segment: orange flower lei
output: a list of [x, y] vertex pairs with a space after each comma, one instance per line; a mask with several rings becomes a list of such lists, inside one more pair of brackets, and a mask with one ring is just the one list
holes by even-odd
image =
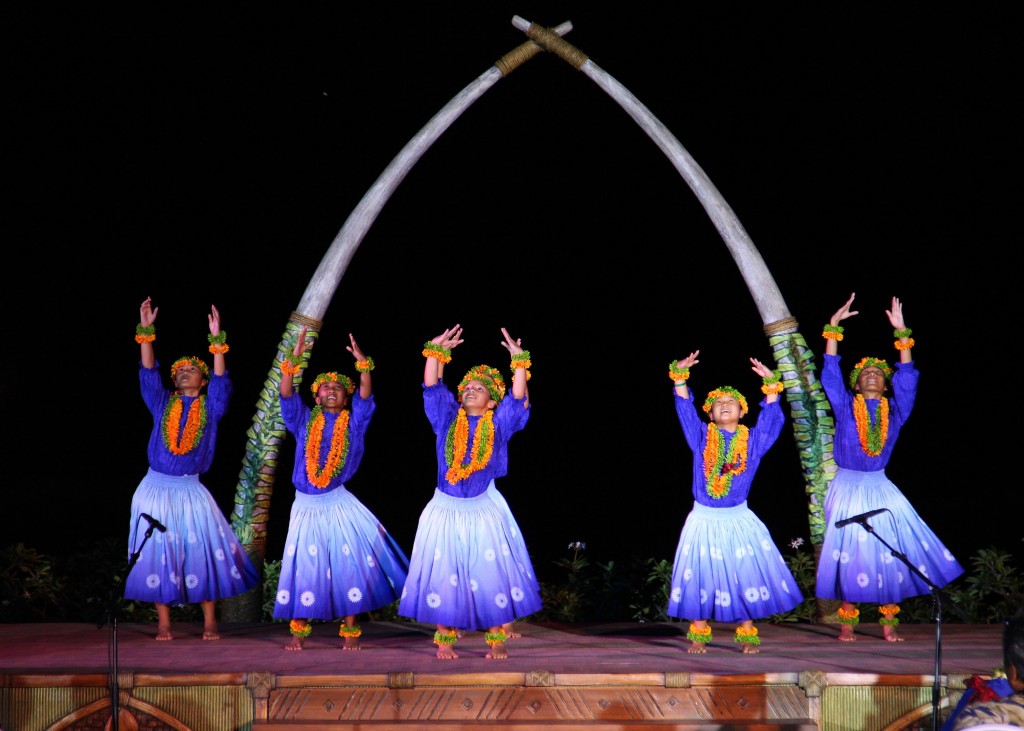
[[184, 428], [179, 441], [178, 434], [180, 429], [183, 409], [181, 395], [175, 392], [170, 398], [164, 412], [161, 424], [161, 432], [164, 443], [170, 452], [176, 455], [184, 455], [194, 449], [201, 439], [205, 428], [207, 417], [205, 406], [205, 395], [197, 397], [191, 404]]
[[488, 410], [478, 424], [474, 437], [472, 451], [472, 458], [469, 464], [463, 465], [467, 453], [469, 425], [465, 409], [460, 407], [456, 419], [448, 430], [445, 449], [446, 463], [449, 467], [445, 477], [449, 483], [455, 484], [485, 467], [492, 457], [494, 441], [493, 410]]
[[856, 394], [854, 402], [854, 412], [860, 444], [863, 451], [869, 456], [878, 456], [886, 444], [889, 426], [889, 406], [887, 398], [881, 398], [875, 414], [875, 421], [874, 425], [869, 425], [866, 401], [862, 394]]
[[708, 425], [707, 439], [704, 451], [704, 473], [707, 480], [706, 491], [713, 499], [720, 499], [729, 493], [733, 477], [744, 472], [747, 464], [749, 429], [740, 424], [730, 443], [727, 455], [724, 448], [724, 441], [718, 427], [713, 423]]
[[306, 452], [306, 472], [309, 482], [315, 486], [322, 489], [327, 487], [332, 479], [340, 473], [345, 463], [350, 445], [348, 426], [350, 413], [347, 409], [340, 412], [333, 428], [331, 445], [323, 471], [319, 466], [323, 433], [326, 420], [321, 406], [317, 405], [312, 411], [307, 425]]

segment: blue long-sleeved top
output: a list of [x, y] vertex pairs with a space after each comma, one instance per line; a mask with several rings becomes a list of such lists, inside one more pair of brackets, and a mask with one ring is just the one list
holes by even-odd
[[[919, 374], [912, 361], [908, 363], [897, 363], [890, 383], [892, 395], [889, 399], [889, 426], [887, 440], [879, 455], [873, 457], [866, 454], [860, 444], [853, 408], [855, 393], [847, 388], [840, 367], [840, 356], [825, 354], [821, 378], [821, 383], [830, 403], [835, 421], [835, 432], [833, 448], [835, 462], [840, 467], [864, 472], [879, 471], [884, 469], [888, 463], [901, 428], [906, 422], [912, 410], [916, 397]], [[874, 423], [875, 412], [879, 403], [879, 399], [865, 399], [870, 423]]]
[[[160, 473], [176, 476], [202, 474], [208, 471], [211, 465], [215, 448], [219, 421], [226, 412], [232, 389], [232, 384], [226, 372], [222, 375], [211, 375], [206, 390], [205, 406], [207, 413], [205, 428], [198, 444], [186, 454], [176, 455], [167, 448], [162, 437], [162, 423], [164, 411], [173, 393], [162, 382], [157, 361], [152, 369], [140, 364], [140, 388], [143, 399], [155, 422], [146, 448], [150, 467]], [[184, 429], [191, 405], [197, 397], [182, 396], [182, 415], [178, 437]]]
[[[345, 462], [339, 474], [331, 479], [326, 488], [319, 488], [309, 482], [306, 470], [306, 450], [307, 426], [313, 409], [304, 403], [297, 392], [290, 397], [280, 397], [282, 417], [288, 430], [293, 434], [296, 440], [296, 450], [292, 480], [297, 491], [308, 494], [320, 494], [339, 487], [356, 473], [365, 452], [365, 435], [375, 409], [373, 394], [367, 399], [362, 399], [357, 389], [351, 396], [349, 423], [349, 447]], [[318, 466], [322, 469], [327, 459], [332, 443], [333, 430], [339, 414], [324, 412], [325, 421]]]
[[[708, 423], [700, 418], [692, 399], [684, 398], [676, 394], [675, 402], [677, 414], [688, 445], [693, 453], [692, 493], [696, 503], [710, 507], [733, 507], [747, 500], [755, 473], [763, 456], [777, 439], [784, 423], [784, 416], [779, 401], [768, 403], [763, 399], [759, 405], [760, 409], [755, 425], [749, 428], [747, 464], [743, 473], [734, 476], [728, 494], [717, 499], [707, 493], [707, 479], [704, 473], [704, 451], [707, 440]], [[724, 446], [727, 451], [734, 435], [719, 429], [724, 439]]]
[[[447, 481], [446, 474], [449, 468], [446, 462], [445, 451], [448, 429], [457, 416], [460, 406], [454, 395], [444, 386], [443, 381], [431, 386], [424, 386], [423, 393], [425, 412], [436, 437], [437, 473], [437, 486], [442, 492], [455, 497], [475, 497], [484, 492], [492, 480], [507, 475], [507, 444], [513, 434], [523, 428], [529, 419], [530, 409], [525, 399], [515, 399], [510, 393], [494, 408], [493, 423], [495, 434], [491, 459], [485, 467], [453, 485]], [[482, 416], [468, 416], [469, 430], [467, 458], [471, 452], [474, 436]]]

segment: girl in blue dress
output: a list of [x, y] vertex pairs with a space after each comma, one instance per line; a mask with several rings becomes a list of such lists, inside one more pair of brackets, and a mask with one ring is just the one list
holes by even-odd
[[399, 615], [436, 626], [434, 637], [438, 659], [457, 659], [454, 646], [459, 637], [458, 629], [484, 630], [489, 659], [507, 659], [505, 626], [542, 608], [540, 589], [527, 548], [504, 499], [497, 492], [494, 481], [508, 472], [508, 441], [529, 421], [530, 409], [527, 385], [530, 354], [502, 328], [504, 346], [511, 355], [512, 385], [509, 393], [499, 370], [485, 365], [474, 366], [459, 382], [457, 398], [442, 383], [444, 365], [451, 360], [451, 349], [462, 343], [462, 328], [458, 324], [426, 343], [423, 393], [425, 412], [436, 437], [437, 470], [434, 494], [420, 515], [410, 560], [409, 574], [399, 607]]
[[[919, 374], [912, 359], [913, 333], [905, 324], [900, 299], [893, 297], [888, 315], [900, 359], [894, 372], [884, 360], [867, 356], [858, 362], [849, 375], [849, 389], [843, 381], [837, 344], [844, 337], [840, 322], [859, 313], [850, 309], [856, 294], [852, 294], [824, 328], [826, 347], [821, 382], [831, 406], [835, 422], [834, 457], [837, 469], [829, 485], [823, 506], [826, 525], [816, 577], [816, 597], [842, 601], [838, 614], [841, 641], [855, 641], [854, 627], [860, 622], [855, 602], [877, 602], [885, 639], [891, 642], [903, 641], [896, 630], [901, 599], [929, 593], [932, 589], [884, 544], [901, 553], [938, 588], [964, 573], [960, 565], [885, 473], [896, 441], [914, 406]], [[871, 536], [862, 523], [855, 521], [839, 527], [835, 523], [876, 510], [869, 524], [876, 536]]]
[[[292, 480], [296, 490], [290, 516], [273, 617], [288, 619], [293, 641], [284, 648], [299, 651], [312, 631], [309, 619], [329, 621], [343, 617], [339, 631], [345, 650], [361, 650], [361, 629], [356, 623], [356, 616], [396, 602], [405, 580], [408, 563], [406, 555], [373, 513], [344, 485], [356, 472], [363, 458], [365, 435], [375, 409], [370, 375], [375, 362], [364, 354], [351, 334], [348, 350], [355, 357], [360, 383], [358, 391], [348, 376], [334, 372], [322, 373], [310, 384], [317, 405], [311, 409], [294, 390], [293, 380], [302, 367], [307, 328], [301, 327], [291, 356], [281, 363], [280, 401], [282, 419], [297, 441]], [[349, 395], [352, 399], [351, 408], [346, 408]]]
[[220, 421], [226, 412], [232, 389], [224, 358], [229, 349], [216, 306], [210, 308], [208, 340], [214, 363], [212, 377], [208, 365], [198, 357], [183, 357], [171, 364], [170, 373], [175, 389], [172, 393], [162, 382], [153, 344], [158, 310], [148, 297], [141, 306], [136, 336], [141, 352], [139, 379], [143, 399], [154, 420], [147, 448], [149, 470], [132, 495], [129, 553], [137, 559], [126, 580], [124, 597], [156, 604], [158, 619], [157, 640], [173, 640], [170, 607], [201, 603], [204, 619], [203, 640], [220, 640], [215, 601], [243, 593], [259, 583], [259, 575], [209, 490], [200, 482], [200, 475], [210, 470]]
[[689, 653], [704, 654], [713, 634], [708, 620], [738, 623], [734, 638], [745, 654], [757, 654], [761, 642], [753, 620], [788, 611], [804, 601], [799, 588], [764, 523], [747, 507], [747, 497], [761, 459], [779, 436], [785, 419], [778, 398], [783, 388], [779, 375], [752, 357], [752, 370], [762, 377], [764, 397], [755, 425], [749, 428], [739, 422], [748, 411], [745, 396], [728, 385], [710, 391], [702, 407], [711, 420], [706, 425], [698, 415], [686, 381], [700, 351], [695, 351], [684, 359], [670, 363], [669, 375], [674, 381], [676, 411], [688, 445], [693, 453], [692, 494], [695, 502], [683, 526], [674, 559], [667, 615], [692, 620], [688, 628]]

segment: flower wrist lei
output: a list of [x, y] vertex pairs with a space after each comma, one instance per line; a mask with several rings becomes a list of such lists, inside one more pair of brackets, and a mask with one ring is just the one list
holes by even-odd
[[422, 355], [428, 358], [434, 358], [444, 365], [451, 361], [451, 350], [443, 347], [435, 343], [429, 341], [424, 344]]
[[364, 360], [356, 360], [355, 367], [358, 372], [369, 372], [375, 369], [375, 363], [373, 357], [368, 357]]
[[[899, 624], [899, 619], [894, 616], [900, 612], [900, 608], [898, 604], [888, 604], [877, 607], [880, 615], [879, 624], [885, 626], [894, 627]], [[884, 615], [894, 615], [890, 618]]]
[[778, 371], [774, 371], [771, 377], [763, 377], [763, 384], [761, 388], [762, 393], [766, 395], [781, 393], [783, 390], [783, 384], [781, 381], [781, 376]]
[[226, 343], [227, 333], [223, 330], [215, 335], [213, 334], [208, 334], [209, 348], [209, 352], [213, 354], [223, 354], [229, 352], [229, 347]]
[[845, 625], [853, 626], [859, 624], [859, 609], [855, 608], [848, 611], [840, 607], [837, 613], [839, 619], [839, 623]]
[[339, 636], [347, 638], [359, 638], [362, 634], [360, 625], [355, 625], [350, 627], [346, 625], [341, 625], [339, 632]]
[[706, 626], [702, 629], [697, 628], [696, 623], [691, 623], [687, 633], [687, 639], [694, 642], [704, 643], [705, 644], [711, 642], [712, 638], [712, 631], [710, 626]]
[[902, 329], [894, 329], [893, 334], [897, 339], [894, 344], [896, 349], [901, 351], [910, 349], [915, 346], [915, 341], [911, 336], [913, 331], [909, 328], [904, 328]]
[[670, 379], [674, 381], [677, 387], [685, 384], [685, 381], [690, 377], [690, 371], [688, 367], [682, 368], [678, 368], [678, 361], [672, 361], [669, 365], [669, 370], [668, 374]]
[[441, 646], [443, 645], [450, 646], [455, 644], [458, 638], [455, 630], [450, 630], [445, 633], [439, 631], [435, 631], [433, 640], [435, 645]]
[[510, 364], [510, 368], [513, 372], [519, 368], [523, 368], [526, 369], [526, 379], [530, 381], [531, 375], [529, 370], [532, 366], [531, 355], [528, 350], [525, 350], [521, 353], [512, 355]]
[[838, 341], [842, 341], [844, 329], [842, 326], [837, 325], [825, 324], [822, 335], [825, 339], [829, 339]]
[[280, 368], [283, 374], [295, 376], [302, 370], [302, 355], [297, 356], [293, 354], [285, 357], [280, 363]]
[[735, 631], [735, 636], [734, 641], [738, 643], [743, 643], [755, 646], [761, 645], [761, 641], [758, 635], [758, 629], [753, 626], [749, 628], [737, 627]]
[[155, 337], [155, 325], [143, 326], [140, 322], [136, 327], [135, 341], [140, 344], [147, 343], [152, 343], [157, 338]]
[[494, 633], [485, 633], [485, 641], [490, 647], [498, 644], [502, 644], [507, 640], [507, 635], [503, 629], [499, 629], [499, 631]]
[[306, 638], [310, 636], [312, 629], [308, 623], [303, 624], [298, 620], [290, 620], [289, 627], [291, 634], [301, 638]]

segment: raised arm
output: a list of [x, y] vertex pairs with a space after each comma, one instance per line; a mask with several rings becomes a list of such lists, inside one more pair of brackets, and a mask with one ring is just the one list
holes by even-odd
[[431, 339], [424, 348], [425, 362], [423, 382], [425, 386], [434, 386], [440, 381], [443, 374], [444, 364], [450, 360], [450, 350], [465, 341], [461, 337], [463, 331], [460, 325], [456, 324], [451, 328], [447, 329], [441, 334]]
[[912, 337], [912, 330], [906, 326], [902, 310], [902, 305], [900, 301], [897, 297], [893, 297], [890, 309], [885, 311], [894, 330], [894, 335], [897, 339], [895, 345], [900, 354], [900, 363], [907, 363], [912, 361], [911, 349], [914, 345], [914, 341]]
[[297, 336], [295, 345], [292, 352], [292, 358], [283, 360], [281, 366], [281, 378], [279, 388], [280, 395], [286, 397], [291, 397], [294, 393], [293, 377], [301, 371], [299, 364], [306, 347], [306, 340], [307, 326], [302, 326]]
[[374, 363], [372, 358], [367, 357], [358, 345], [353, 335], [349, 334], [351, 344], [345, 348], [355, 357], [356, 363], [356, 369], [360, 374], [360, 379], [359, 393], [362, 399], [368, 399], [372, 393], [372, 386], [370, 373], [374, 367]]
[[520, 339], [513, 338], [503, 326], [501, 330], [504, 339], [502, 344], [512, 357], [511, 367], [513, 371], [512, 388], [512, 396], [518, 400], [527, 397], [528, 392], [527, 379], [527, 372], [531, 364], [529, 352], [522, 348]]
[[842, 328], [839, 324], [844, 320], [858, 314], [858, 311], [850, 309], [855, 297], [855, 293], [851, 293], [849, 299], [834, 313], [830, 319], [829, 325], [825, 328], [824, 335], [826, 339], [826, 354], [833, 355], [838, 355], [838, 343], [842, 338]]
[[147, 297], [140, 307], [140, 320], [136, 338], [140, 345], [140, 358], [143, 366], [150, 369], [155, 367], [156, 360], [153, 342], [155, 338], [155, 322], [159, 309], [152, 306], [151, 298]]
[[226, 371], [226, 364], [225, 355], [228, 351], [228, 347], [226, 343], [226, 332], [222, 331], [219, 312], [216, 307], [211, 305], [211, 312], [208, 316], [209, 329], [210, 351], [213, 355], [213, 373], [219, 376], [223, 375]]
[[765, 365], [756, 358], [750, 358], [752, 369], [755, 373], [762, 377], [763, 381], [762, 392], [766, 394], [765, 403], [771, 403], [777, 401], [783, 387], [779, 378], [775, 371]]
[[670, 364], [669, 375], [675, 383], [675, 390], [676, 394], [683, 398], [688, 399], [690, 398], [687, 382], [689, 375], [689, 368], [699, 362], [698, 358], [700, 350], [697, 350], [690, 353], [686, 358], [675, 361]]

